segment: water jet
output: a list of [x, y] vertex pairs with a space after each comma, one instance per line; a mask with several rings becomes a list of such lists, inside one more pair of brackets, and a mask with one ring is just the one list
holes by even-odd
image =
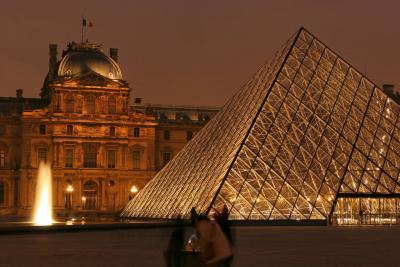
[[33, 216], [33, 224], [40, 226], [52, 225], [54, 222], [53, 218], [52, 205], [52, 184], [51, 165], [44, 163], [40, 163], [38, 171], [38, 175], [37, 179], [35, 200]]

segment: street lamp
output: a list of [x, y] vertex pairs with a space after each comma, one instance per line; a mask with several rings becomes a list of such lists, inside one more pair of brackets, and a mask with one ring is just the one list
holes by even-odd
[[82, 201], [82, 205], [83, 209], [85, 209], [86, 203], [86, 197], [84, 196], [83, 195], [81, 199]]
[[133, 185], [130, 190], [130, 194], [129, 199], [130, 200], [134, 197], [139, 190], [138, 190], [137, 186]]
[[72, 185], [68, 185], [67, 189], [65, 190], [69, 193], [72, 193], [74, 191], [74, 187], [73, 189]]
[[136, 194], [138, 192], [138, 188], [134, 185], [133, 185], [130, 190], [130, 191], [132, 194]]
[[71, 209], [72, 205], [72, 193], [74, 190], [74, 189], [71, 184], [69, 184], [66, 189], [65, 202], [65, 207], [69, 209]]

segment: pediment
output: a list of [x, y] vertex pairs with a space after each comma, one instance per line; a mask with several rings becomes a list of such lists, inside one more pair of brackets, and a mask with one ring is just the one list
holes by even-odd
[[68, 78], [69, 79], [64, 80], [63, 84], [67, 86], [69, 85], [78, 86], [86, 86], [107, 87], [126, 87], [126, 83], [122, 81], [117, 80], [113, 80], [103, 76], [97, 73], [92, 71], [88, 71], [88, 72], [82, 75], [77, 76]]

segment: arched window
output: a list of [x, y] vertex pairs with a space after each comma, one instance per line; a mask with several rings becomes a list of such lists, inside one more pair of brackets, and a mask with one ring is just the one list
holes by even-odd
[[66, 107], [66, 112], [69, 113], [73, 113], [74, 111], [74, 96], [72, 94], [68, 94], [66, 97], [65, 105]]
[[67, 135], [73, 135], [73, 125], [67, 125]]
[[115, 136], [115, 127], [111, 127], [110, 126], [109, 131], [110, 136]]
[[83, 185], [82, 205], [83, 209], [87, 210], [91, 210], [96, 209], [97, 203], [97, 196], [98, 188], [97, 184], [93, 181], [86, 181]]
[[0, 204], [4, 204], [6, 199], [5, 196], [5, 183], [2, 181], [0, 181]]
[[116, 112], [116, 100], [114, 96], [109, 96], [108, 101], [108, 108], [109, 114], [115, 114]]
[[90, 114], [94, 114], [95, 112], [95, 96], [91, 95], [89, 95], [86, 100], [87, 108], [87, 113]]

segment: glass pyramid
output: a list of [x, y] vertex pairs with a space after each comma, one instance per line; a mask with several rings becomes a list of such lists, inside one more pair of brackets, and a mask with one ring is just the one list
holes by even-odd
[[229, 218], [233, 220], [326, 220], [332, 214], [339, 197], [345, 195], [400, 194], [399, 174], [400, 158], [400, 136], [399, 105], [386, 96], [384, 92], [305, 29], [301, 28], [224, 106], [221, 110], [170, 163], [166, 166], [130, 201], [122, 212], [121, 217], [142, 218], [189, 218], [191, 208], [195, 207], [197, 212], [210, 214], [226, 205], [229, 211]]

